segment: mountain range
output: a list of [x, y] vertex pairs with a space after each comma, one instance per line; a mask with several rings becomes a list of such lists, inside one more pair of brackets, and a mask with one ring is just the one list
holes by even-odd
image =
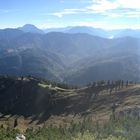
[[54, 28], [40, 29], [35, 26], [31, 24], [25, 24], [24, 26], [16, 28], [17, 29], [18, 29], [24, 32], [32, 33], [36, 33], [43, 34], [53, 32], [59, 32], [72, 34], [77, 33], [86, 33], [92, 35], [101, 37], [106, 38], [111, 38], [109, 39], [116, 38], [126, 37], [128, 36], [133, 37], [140, 38], [140, 29], [121, 29], [107, 30], [99, 28], [90, 27], [86, 26], [71, 26], [58, 28]]
[[[64, 29], [57, 29], [57, 33], [54, 28], [48, 32], [45, 30], [43, 31], [32, 25], [26, 25], [16, 29], [0, 29], [0, 74], [17, 75], [31, 75], [46, 78], [50, 80], [59, 81], [68, 83], [73, 84], [86, 84], [90, 82], [104, 79], [105, 80], [115, 80], [120, 79], [129, 80], [133, 80], [140, 81], [140, 42], [139, 38], [140, 32], [139, 30], [115, 30], [108, 33], [101, 29], [96, 29], [89, 27], [71, 27]], [[109, 38], [111, 35], [115, 37], [111, 39]]]

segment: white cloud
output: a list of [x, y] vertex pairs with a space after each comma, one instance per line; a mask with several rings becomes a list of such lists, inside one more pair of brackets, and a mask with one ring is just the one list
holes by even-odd
[[134, 29], [140, 29], [140, 24], [136, 24], [134, 25], [132, 25], [134, 26], [130, 28]]
[[107, 16], [107, 17], [116, 18], [124, 17], [127, 18], [140, 18], [140, 10], [136, 11], [138, 10], [132, 10], [134, 11], [128, 10], [124, 10], [120, 11], [116, 10], [117, 11], [106, 11], [100, 14]]
[[93, 1], [93, 4], [90, 6], [86, 8], [95, 12], [95, 13], [102, 12], [106, 11], [107, 10], [117, 9], [119, 6], [119, 4], [115, 2], [111, 2], [107, 0], [97, 0], [99, 1], [94, 2], [96, 1]]
[[56, 16], [60, 18], [63, 17], [63, 13], [61, 12], [58, 12], [50, 14], [50, 15]]
[[[70, 9], [65, 9], [62, 11], [55, 12], [50, 14], [51, 15], [56, 16], [60, 18], [61, 18], [65, 15], [69, 15], [82, 14], [98, 14], [113, 18], [125, 17], [130, 18], [139, 18], [140, 16], [140, 2], [137, 1], [139, 0], [117, 0], [113, 1], [107, 0], [92, 0], [90, 6], [85, 6], [84, 8]], [[123, 10], [119, 12], [118, 10]]]
[[117, 0], [116, 3], [117, 3], [123, 8], [129, 8], [136, 9], [140, 9], [140, 1], [138, 0]]
[[49, 15], [53, 15], [58, 17], [61, 18], [65, 15], [76, 14], [81, 13], [79, 12], [83, 12], [83, 10], [81, 9], [64, 9], [63, 11], [59, 12], [52, 13]]
[[132, 18], [140, 18], [140, 10], [138, 11], [129, 11], [123, 14], [125, 17]]
[[118, 7], [118, 4], [114, 2], [113, 3], [108, 1], [109, 0], [96, 0], [96, 3], [95, 0], [93, 0], [93, 3], [89, 6], [83, 8], [71, 9], [65, 9], [62, 11], [52, 13], [49, 15], [53, 15], [58, 17], [61, 18], [65, 15], [75, 14], [84, 13], [89, 14], [98, 13], [102, 13], [106, 11], [106, 10], [110, 10], [115, 9]]
[[[120, 17], [135, 18], [139, 18], [140, 16], [140, 2], [137, 1], [139, 0], [117, 0], [113, 1], [107, 0], [92, 0], [92, 5], [91, 5], [88, 7], [86, 7], [87, 11], [87, 13], [94, 13], [108, 16], [109, 17], [116, 18]], [[116, 10], [121, 9], [122, 11], [123, 12], [119, 12]], [[128, 10], [125, 10], [126, 9]]]
[[137, 0], [117, 0], [113, 1], [107, 0], [92, 0], [92, 2], [93, 2], [91, 6], [88, 7], [89, 9], [97, 12], [104, 12], [104, 11], [116, 9], [121, 8], [126, 8], [135, 9], [139, 9], [140, 11], [140, 2]]

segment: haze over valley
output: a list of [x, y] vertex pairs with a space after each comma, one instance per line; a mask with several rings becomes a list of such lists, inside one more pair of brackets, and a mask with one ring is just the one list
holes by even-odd
[[[2, 74], [15, 75], [20, 76], [25, 75], [29, 75], [41, 77], [51, 80], [55, 80], [61, 82], [80, 85], [87, 84], [93, 81], [103, 80], [119, 80], [119, 79], [139, 81], [140, 77], [140, 39], [139, 41], [140, 30], [116, 30], [106, 31], [102, 29], [98, 29], [89, 27], [74, 27], [57, 30], [57, 29], [48, 30], [42, 31], [44, 30], [39, 29], [33, 25], [28, 24], [16, 29], [1, 29], [0, 32], [0, 72]], [[110, 39], [109, 36], [114, 36], [114, 38]]]

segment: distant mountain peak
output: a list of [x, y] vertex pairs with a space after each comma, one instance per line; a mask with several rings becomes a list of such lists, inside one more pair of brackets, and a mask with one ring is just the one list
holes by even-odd
[[22, 27], [26, 28], [30, 27], [34, 28], [38, 28], [34, 25], [32, 24], [26, 24]]
[[40, 29], [35, 26], [36, 25], [29, 24], [25, 24], [24, 26], [17, 28], [25, 32], [38, 33], [42, 33], [40, 34], [45, 33]]

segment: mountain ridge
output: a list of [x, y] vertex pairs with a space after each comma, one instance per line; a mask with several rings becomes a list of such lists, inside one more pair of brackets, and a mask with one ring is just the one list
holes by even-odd
[[[105, 71], [102, 71], [102, 73], [106, 73], [109, 69], [111, 64], [116, 63], [118, 68], [121, 66], [123, 72], [127, 71], [131, 78], [127, 76], [129, 80], [139, 80], [139, 65], [140, 63], [139, 58], [140, 46], [140, 42], [138, 38], [128, 37], [113, 39], [102, 38], [97, 36], [90, 35], [85, 33], [74, 33], [74, 34], [55, 32], [51, 32], [46, 34], [30, 33], [25, 32], [18, 30], [15, 29], [11, 30], [0, 30], [0, 55], [1, 53], [0, 60], [0, 73], [2, 74], [27, 75], [31, 75], [44, 77], [52, 79], [52, 80], [69, 82], [72, 81], [78, 84], [85, 84], [91, 81], [98, 80], [101, 78], [94, 78], [94, 70], [89, 69], [93, 67], [97, 68], [99, 63], [102, 70], [106, 67]], [[77, 80], [72, 80], [76, 75], [79, 77], [83, 77], [83, 71], [90, 74], [93, 79], [87, 78], [87, 82], [84, 82], [84, 78]], [[114, 77], [113, 75], [113, 71], [116, 71], [114, 67], [110, 73], [115, 79], [119, 79], [119, 73], [117, 78], [115, 73]], [[124, 79], [125, 74], [121, 75]], [[3, 31], [4, 33], [7, 36], [3, 36]], [[12, 31], [12, 35], [8, 32]], [[123, 66], [127, 65], [127, 69]], [[117, 63], [119, 59], [121, 62]], [[136, 71], [134, 73], [133, 67]], [[110, 63], [109, 61], [113, 61]], [[102, 61], [102, 63], [99, 62]]]
[[92, 35], [101, 37], [106, 38], [120, 38], [128, 36], [132, 37], [136, 37], [140, 38], [140, 29], [114, 29], [106, 30], [108, 29], [97, 28], [89, 26], [71, 26], [58, 28], [54, 28], [40, 29], [35, 26], [36, 25], [30, 24], [26, 24], [21, 27], [16, 28], [14, 29], [18, 29], [25, 32], [36, 33], [43, 34], [51, 32], [56, 32], [71, 33], [69, 34], [74, 33], [86, 33]]

